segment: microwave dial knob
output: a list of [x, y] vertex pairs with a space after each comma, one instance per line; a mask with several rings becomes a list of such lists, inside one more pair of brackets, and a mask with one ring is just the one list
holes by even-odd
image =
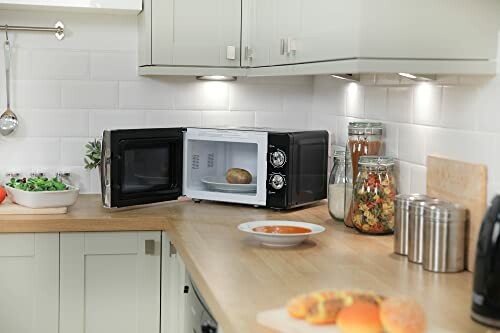
[[286, 157], [284, 152], [280, 150], [277, 150], [271, 154], [271, 162], [272, 166], [277, 167], [282, 167], [286, 162]]
[[284, 177], [278, 174], [276, 174], [271, 177], [271, 186], [276, 190], [280, 190], [285, 184], [285, 182]]

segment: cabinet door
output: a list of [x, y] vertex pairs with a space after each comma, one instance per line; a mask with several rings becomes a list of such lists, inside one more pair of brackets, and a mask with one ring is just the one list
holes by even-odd
[[[230, 67], [240, 67], [241, 0], [152, 0], [152, 61], [154, 65], [201, 66]], [[228, 47], [233, 48], [234, 52], [234, 60], [228, 55]]]
[[[184, 290], [186, 275], [186, 268], [181, 258], [165, 232], [162, 232], [162, 287], [161, 300], [162, 304], [161, 333], [180, 333], [185, 332], [187, 327], [185, 321], [185, 308], [186, 300]], [[190, 330], [188, 333], [192, 333]]]
[[274, 0], [275, 5], [274, 12], [274, 20], [273, 36], [271, 44], [271, 52], [270, 56], [271, 64], [274, 65], [287, 64], [293, 62], [294, 52], [289, 51], [290, 45], [289, 41], [292, 41], [298, 33], [300, 29], [300, 24], [302, 1], [300, 0]]
[[58, 332], [59, 288], [59, 234], [49, 233], [45, 234], [0, 234], [0, 333], [53, 333]]
[[60, 277], [60, 333], [159, 333], [160, 318], [161, 232], [91, 232], [87, 233], [61, 233]]
[[275, 16], [276, 0], [243, 0], [243, 10], [242, 27], [243, 31], [242, 52], [242, 65], [252, 67], [268, 66], [271, 65], [270, 55], [271, 55], [274, 36], [273, 30], [275, 26]]

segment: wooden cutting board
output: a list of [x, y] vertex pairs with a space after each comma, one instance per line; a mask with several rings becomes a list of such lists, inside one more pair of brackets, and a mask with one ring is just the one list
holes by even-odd
[[[275, 309], [258, 313], [257, 318], [258, 323], [277, 332], [286, 333], [341, 333], [340, 329], [337, 326], [333, 325], [316, 326], [308, 324], [306, 321], [294, 319], [289, 316], [285, 308]], [[427, 331], [429, 333], [453, 333], [449, 331], [429, 325], [430, 326]]]
[[485, 165], [475, 164], [453, 160], [436, 156], [427, 156], [427, 195], [455, 203], [461, 204], [469, 210], [470, 217], [468, 227], [466, 250], [466, 267], [469, 271], [473, 271], [476, 253], [477, 240], [481, 224], [487, 208], [487, 168]]
[[67, 207], [53, 208], [45, 208], [35, 209], [22, 206], [13, 203], [7, 198], [0, 206], [0, 215], [42, 215], [63, 214], [67, 214]]

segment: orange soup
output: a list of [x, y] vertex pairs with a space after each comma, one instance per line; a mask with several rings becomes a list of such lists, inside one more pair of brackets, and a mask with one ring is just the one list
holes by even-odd
[[261, 226], [251, 229], [255, 232], [259, 232], [273, 234], [297, 234], [310, 233], [312, 230], [308, 228], [303, 227], [291, 226]]

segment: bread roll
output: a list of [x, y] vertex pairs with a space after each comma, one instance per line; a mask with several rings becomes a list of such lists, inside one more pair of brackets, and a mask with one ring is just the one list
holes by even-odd
[[309, 309], [317, 303], [317, 300], [309, 295], [301, 295], [290, 300], [287, 305], [287, 310], [290, 316], [297, 319], [304, 319]]
[[390, 298], [384, 301], [383, 301], [380, 307], [380, 318], [387, 333], [423, 333], [426, 329], [426, 322], [425, 313], [419, 304], [412, 300], [394, 298]]
[[226, 171], [226, 179], [228, 183], [233, 184], [247, 184], [251, 183], [252, 179], [252, 175], [247, 170], [238, 168], [232, 168]]
[[345, 292], [333, 291], [326, 292], [315, 293], [311, 294], [319, 301], [315, 305], [310, 308], [305, 318], [308, 323], [315, 325], [335, 324], [337, 320], [337, 317], [341, 309], [353, 303], [353, 298], [348, 295]]
[[337, 319], [337, 324], [342, 333], [382, 333], [383, 329], [379, 314], [379, 306], [375, 305], [375, 304], [363, 301], [357, 301], [351, 305], [343, 308], [339, 313]]

